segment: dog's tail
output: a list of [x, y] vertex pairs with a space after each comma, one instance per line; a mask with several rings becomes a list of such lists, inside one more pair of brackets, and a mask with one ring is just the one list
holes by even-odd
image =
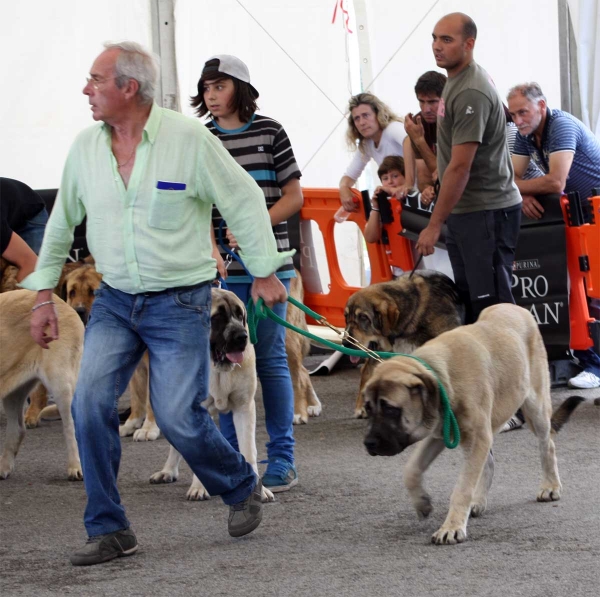
[[551, 428], [554, 433], [558, 433], [563, 426], [567, 423], [572, 413], [585, 398], [578, 396], [571, 396], [564, 401], [553, 414], [551, 420]]

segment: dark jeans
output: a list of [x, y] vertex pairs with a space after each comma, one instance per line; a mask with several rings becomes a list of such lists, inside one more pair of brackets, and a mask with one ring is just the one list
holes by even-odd
[[521, 220], [521, 204], [509, 208], [450, 215], [447, 220], [446, 244], [456, 283], [466, 306], [466, 323], [474, 322], [482, 310], [488, 306], [498, 303], [515, 303], [511, 290], [512, 270]]

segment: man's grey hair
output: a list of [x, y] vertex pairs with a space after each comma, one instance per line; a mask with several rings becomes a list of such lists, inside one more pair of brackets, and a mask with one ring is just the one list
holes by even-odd
[[512, 87], [509, 91], [507, 97], [508, 100], [515, 96], [520, 95], [533, 102], [538, 102], [541, 100], [547, 101], [539, 84], [535, 82], [529, 82]]
[[120, 50], [114, 69], [115, 83], [118, 88], [122, 88], [126, 83], [128, 79], [134, 79], [139, 83], [138, 95], [142, 104], [152, 104], [155, 96], [160, 67], [158, 57], [136, 42], [124, 41], [115, 43], [107, 42], [103, 45], [107, 50], [116, 49]]

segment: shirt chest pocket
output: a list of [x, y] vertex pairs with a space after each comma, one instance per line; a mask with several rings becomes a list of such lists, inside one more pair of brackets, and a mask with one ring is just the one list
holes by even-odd
[[148, 216], [148, 225], [153, 228], [168, 230], [176, 230], [182, 227], [186, 220], [190, 215], [190, 211], [192, 198], [188, 196], [186, 190], [165, 190], [154, 188]]

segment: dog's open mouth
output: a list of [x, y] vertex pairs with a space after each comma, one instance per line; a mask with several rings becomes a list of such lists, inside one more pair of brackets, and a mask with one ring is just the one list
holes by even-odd
[[[374, 341], [370, 341], [368, 347], [370, 350], [377, 351], [379, 347], [378, 343]], [[363, 357], [353, 356], [349, 356], [350, 360], [352, 364], [357, 364], [360, 360]]]
[[214, 365], [231, 363], [232, 364], [242, 364], [244, 357], [244, 351], [235, 351], [227, 352], [223, 350], [219, 350], [215, 348], [212, 352]]

